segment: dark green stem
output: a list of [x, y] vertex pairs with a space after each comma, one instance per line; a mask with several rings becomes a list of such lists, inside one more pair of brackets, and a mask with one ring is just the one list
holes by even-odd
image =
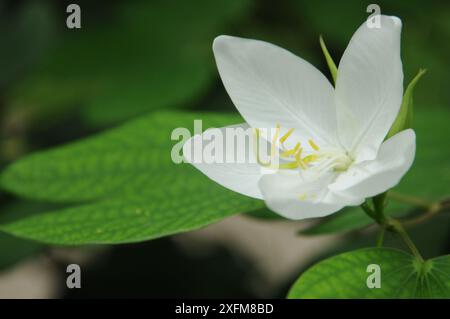
[[367, 215], [376, 221], [377, 221], [376, 214], [370, 206], [368, 202], [366, 201], [365, 203], [361, 204], [361, 207]]
[[367, 201], [361, 205], [362, 209], [373, 219], [379, 224], [381, 228], [379, 236], [377, 240], [377, 247], [381, 247], [384, 239], [385, 229], [391, 230], [399, 234], [405, 243], [417, 259], [423, 262], [424, 260], [417, 248], [400, 222], [392, 218], [387, 218], [384, 214], [385, 201], [386, 197], [386, 193], [384, 193], [374, 197], [372, 200], [373, 208]]
[[387, 226], [389, 227], [401, 236], [403, 240], [408, 247], [414, 255], [417, 258], [422, 262], [424, 262], [424, 260], [417, 248], [404, 228], [402, 224], [398, 221], [394, 219], [389, 219], [387, 222]]
[[376, 246], [378, 247], [382, 247], [383, 245], [384, 238], [385, 232], [385, 227], [383, 226], [381, 226], [380, 229], [377, 239]]

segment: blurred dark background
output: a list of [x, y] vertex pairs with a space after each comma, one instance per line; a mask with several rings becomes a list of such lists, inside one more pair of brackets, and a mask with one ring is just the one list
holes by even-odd
[[[211, 46], [215, 35], [226, 34], [260, 39], [280, 45], [309, 61], [329, 76], [318, 40], [321, 34], [337, 64], [353, 32], [368, 16], [366, 6], [374, 1], [263, 1], [241, 0], [159, 1], [64, 1], [2, 0], [0, 4], [0, 161], [1, 167], [30, 152], [51, 147], [98, 132], [146, 113], [170, 109], [234, 112], [234, 108], [221, 84], [214, 62]], [[264, 284], [265, 273], [258, 265], [258, 259], [224, 240], [215, 240], [205, 251], [187, 248], [171, 237], [140, 244], [70, 250], [50, 248], [0, 233], [0, 294], [10, 284], [12, 295], [26, 296], [27, 287], [10, 280], [15, 271], [28, 271], [19, 276], [39, 275], [40, 271], [52, 272], [47, 281], [54, 282], [46, 297], [283, 297], [290, 284], [302, 269], [326, 254], [319, 248], [316, 255], [299, 261], [296, 270]], [[428, 68], [428, 73], [415, 93], [415, 106], [422, 111], [449, 108], [448, 72], [450, 51], [450, 4], [446, 1], [377, 1], [383, 14], [399, 16], [403, 20], [402, 53], [406, 85], [420, 68]], [[449, 252], [448, 220], [439, 220], [414, 229], [413, 237], [425, 239], [419, 243], [429, 256]], [[79, 262], [83, 268], [83, 289], [69, 290], [65, 288], [65, 267], [68, 261]], [[327, 254], [366, 245], [373, 239], [358, 233], [341, 237]], [[41, 209], [2, 192], [0, 196], [0, 212], [13, 209], [18, 213]], [[81, 8], [82, 29], [67, 29], [66, 24], [68, 3], [78, 3]], [[24, 263], [33, 263], [31, 267], [38, 267], [34, 273]], [[209, 241], [206, 234], [200, 241]], [[442, 234], [431, 238], [429, 234]]]

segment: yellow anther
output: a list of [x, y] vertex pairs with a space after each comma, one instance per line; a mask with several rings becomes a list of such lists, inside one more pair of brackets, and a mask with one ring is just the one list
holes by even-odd
[[316, 154], [311, 154], [303, 158], [303, 162], [307, 164], [308, 163], [315, 161], [318, 157]]
[[298, 164], [302, 169], [306, 169], [306, 165], [305, 164], [301, 158], [302, 149], [301, 147], [295, 155], [296, 161]]
[[297, 168], [299, 164], [296, 162], [290, 162], [289, 163], [285, 163], [278, 165], [279, 166], [275, 168], [284, 169], [292, 169]]
[[313, 140], [309, 139], [309, 141], [308, 141], [312, 148], [316, 151], [318, 151], [320, 148], [315, 144]]
[[294, 130], [294, 128], [290, 128], [292, 129], [289, 129], [287, 133], [286, 133], [280, 138], [280, 142], [283, 143], [287, 140]]
[[301, 194], [297, 197], [301, 200], [305, 200], [307, 197], [307, 196], [304, 192], [303, 194]]
[[[277, 123], [275, 132], [272, 137], [272, 140], [270, 154], [270, 159], [265, 163], [262, 162], [259, 155], [260, 149], [260, 144], [259, 146], [261, 132], [259, 128], [254, 128], [255, 137], [256, 141], [255, 145], [256, 145], [255, 149], [257, 162], [262, 166], [274, 169], [293, 169], [297, 168], [306, 169], [308, 168], [308, 163], [314, 162], [319, 158], [319, 154], [310, 154], [302, 158], [302, 153], [303, 149], [299, 141], [292, 149], [287, 150], [283, 144], [292, 134], [294, 130], [293, 128], [290, 129], [279, 139], [281, 125]], [[281, 149], [284, 151], [278, 156], [285, 158], [289, 158], [293, 161], [286, 162], [281, 164], [276, 164], [273, 160], [278, 153], [277, 145], [278, 141], [281, 145]], [[313, 140], [309, 139], [308, 141], [313, 150], [318, 151], [319, 147], [315, 144]], [[306, 195], [302, 195], [303, 199], [307, 196]]]
[[292, 149], [286, 151], [280, 154], [281, 157], [287, 157], [295, 154], [300, 147], [300, 143], [297, 143], [295, 147]]

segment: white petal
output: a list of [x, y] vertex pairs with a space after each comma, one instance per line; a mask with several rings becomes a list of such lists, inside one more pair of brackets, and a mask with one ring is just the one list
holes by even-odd
[[381, 16], [380, 23], [381, 28], [370, 28], [364, 22], [353, 36], [339, 64], [336, 88], [336, 100], [338, 127], [341, 142], [346, 149], [357, 156], [357, 162], [374, 159], [381, 144], [393, 122], [399, 110], [403, 92], [403, 78], [402, 65], [400, 57], [400, 44], [401, 22], [397, 17]]
[[[253, 198], [263, 199], [258, 186], [258, 182], [261, 176], [261, 168], [255, 161], [252, 148], [253, 146], [252, 140], [247, 139], [247, 143], [244, 144], [235, 142], [233, 147], [226, 146], [226, 141], [222, 148], [223, 157], [216, 153], [214, 158], [201, 157], [205, 154], [205, 149], [211, 142], [204, 140], [205, 135], [218, 129], [225, 136], [225, 130], [228, 128], [242, 128], [242, 131], [234, 131], [239, 138], [246, 138], [242, 132], [250, 127], [246, 124], [241, 124], [217, 129], [212, 129], [206, 130], [203, 134], [194, 136], [185, 143], [183, 147], [183, 155], [186, 160], [208, 177], [217, 183], [231, 190]], [[237, 159], [237, 154], [241, 155], [245, 155], [242, 163], [232, 162], [227, 162], [226, 157], [230, 155]]]
[[343, 205], [344, 206], [358, 206], [362, 204], [365, 200], [365, 198], [363, 197], [357, 196], [356, 194], [336, 193], [328, 189], [329, 191], [325, 197], [322, 200], [323, 203], [333, 204], [337, 204], [339, 203]]
[[345, 206], [343, 203], [325, 203], [321, 201], [327, 196], [328, 191], [327, 187], [334, 177], [333, 175], [324, 175], [319, 178], [308, 182], [304, 180], [297, 174], [288, 174], [281, 172], [274, 174], [263, 175], [259, 183], [260, 188], [267, 206], [275, 212], [287, 218], [296, 220], [308, 218], [322, 217], [338, 211]]
[[413, 162], [415, 154], [415, 134], [413, 130], [409, 129], [395, 135], [383, 143], [380, 148], [377, 158], [372, 161], [368, 161], [354, 165], [347, 171], [339, 176], [335, 182], [329, 186], [332, 191], [342, 195], [368, 198], [381, 193], [395, 186], [409, 169]]
[[335, 145], [337, 128], [333, 88], [325, 76], [309, 63], [289, 52], [277, 46], [262, 41], [226, 36], [219, 36], [214, 41], [213, 48], [219, 72], [226, 89], [236, 107], [251, 127], [272, 128], [278, 123], [283, 127], [297, 129], [294, 133], [297, 137], [312, 138], [318, 143]]

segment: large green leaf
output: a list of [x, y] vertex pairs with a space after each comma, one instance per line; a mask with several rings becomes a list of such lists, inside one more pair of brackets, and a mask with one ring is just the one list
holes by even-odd
[[153, 192], [147, 192], [147, 197], [140, 193], [134, 197], [125, 197], [78, 206], [41, 214], [0, 225], [0, 229], [14, 235], [52, 244], [67, 245], [75, 245], [99, 243], [119, 243], [143, 241], [177, 233], [197, 229], [210, 224], [237, 213], [245, 212], [262, 207], [262, 202], [250, 199], [224, 189], [206, 179], [190, 169], [190, 174], [177, 170], [168, 176], [154, 176], [153, 185], [149, 183], [147, 187], [152, 188]]
[[7, 221], [0, 226], [1, 230], [20, 236], [54, 244], [117, 243], [145, 240], [201, 227], [236, 213], [247, 212], [264, 207], [262, 201], [254, 200], [227, 190], [212, 182], [189, 164], [174, 164], [170, 157], [172, 144], [170, 140], [172, 129], [180, 127], [192, 128], [194, 119], [203, 118], [203, 129], [212, 126], [221, 126], [242, 121], [238, 116], [228, 115], [168, 113], [162, 113], [145, 117], [106, 133], [52, 150], [34, 154], [11, 165], [0, 177], [0, 183], [3, 188], [28, 198], [61, 202], [77, 202], [90, 201], [77, 206], [54, 210], [48, 213]]
[[240, 18], [247, 10], [251, 1], [234, 0], [214, 1], [203, 0], [195, 3], [180, 1], [133, 1], [108, 4], [109, 19], [102, 19], [95, 15], [96, 21], [91, 21], [87, 12], [94, 9], [95, 5], [84, 7], [83, 26], [82, 30], [72, 30], [62, 27], [61, 40], [40, 64], [35, 69], [26, 81], [22, 81], [9, 98], [9, 103], [13, 108], [26, 107], [31, 116], [47, 119], [49, 113], [54, 113], [66, 107], [83, 105], [82, 113], [86, 120], [95, 125], [108, 125], [141, 114], [146, 111], [184, 105], [206, 91], [216, 76], [211, 47], [214, 37], [226, 31], [227, 24]]
[[175, 165], [171, 159], [171, 147], [177, 143], [171, 140], [172, 130], [179, 127], [186, 127], [193, 134], [193, 123], [195, 119], [202, 119], [204, 129], [210, 126], [218, 127], [243, 121], [237, 115], [216, 114], [176, 113], [165, 112], [144, 117], [107, 132], [53, 149], [33, 154], [22, 159], [9, 166], [0, 176], [0, 186], [9, 191], [31, 199], [66, 202], [77, 202], [113, 196], [141, 193], [152, 193], [156, 191], [154, 185], [161, 189], [164, 182], [160, 176], [170, 176], [166, 183], [171, 184], [176, 180], [184, 188], [189, 188], [192, 182], [176, 176], [190, 169], [189, 165]]
[[287, 220], [283, 217], [275, 213], [268, 208], [267, 207], [263, 207], [263, 208], [252, 211], [245, 214], [248, 217], [257, 219], [261, 221], [274, 221]]
[[[432, 109], [426, 111], [418, 109], [415, 112], [414, 126], [417, 136], [417, 144], [416, 157], [412, 168], [405, 176], [397, 187], [393, 188], [397, 192], [419, 197], [429, 201], [439, 200], [450, 196], [450, 148], [448, 148], [448, 137], [450, 134], [450, 127], [448, 124], [449, 112], [445, 110]], [[322, 222], [302, 232], [306, 234], [319, 234], [348, 231], [364, 227], [374, 222], [359, 208], [354, 208], [343, 211], [322, 220]], [[385, 212], [389, 215], [398, 217], [406, 215], [414, 207], [388, 198], [388, 205]]]
[[[349, 252], [324, 260], [313, 266], [304, 273], [300, 277], [294, 284], [288, 294], [288, 298], [423, 298], [450, 298], [450, 255], [434, 258], [422, 263], [414, 257], [399, 250], [384, 248], [369, 248]], [[374, 270], [368, 272], [368, 265], [377, 264], [380, 268], [380, 288], [368, 288], [367, 280]]]

